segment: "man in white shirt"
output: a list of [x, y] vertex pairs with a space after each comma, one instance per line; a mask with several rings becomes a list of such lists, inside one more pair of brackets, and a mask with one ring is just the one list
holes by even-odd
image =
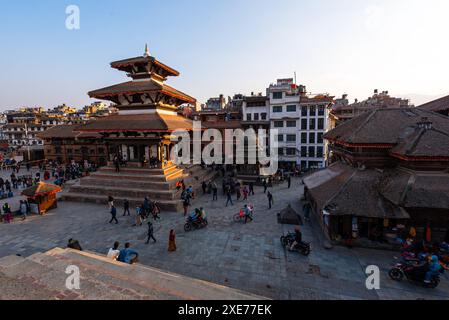
[[120, 242], [115, 242], [113, 248], [110, 248], [108, 253], [106, 257], [112, 260], [117, 260], [120, 253], [120, 250], [118, 250], [120, 244], [118, 243]]

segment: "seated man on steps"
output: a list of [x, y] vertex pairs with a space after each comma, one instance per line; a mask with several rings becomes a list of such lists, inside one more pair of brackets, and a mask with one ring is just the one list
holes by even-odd
[[134, 264], [138, 262], [138, 256], [139, 256], [138, 252], [133, 249], [130, 248], [130, 243], [126, 243], [124, 249], [120, 250], [120, 253], [118, 257], [118, 261], [129, 264]]

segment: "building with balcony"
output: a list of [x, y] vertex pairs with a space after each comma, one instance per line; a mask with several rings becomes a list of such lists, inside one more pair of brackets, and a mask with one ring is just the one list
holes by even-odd
[[[320, 95], [308, 95], [305, 86], [299, 86], [295, 84], [293, 79], [279, 79], [276, 84], [271, 84], [267, 90], [270, 128], [277, 130], [277, 134], [275, 138], [278, 142], [279, 167], [287, 169], [299, 168], [304, 171], [309, 169], [322, 168], [326, 167], [326, 161], [327, 157], [326, 146], [323, 137], [324, 133], [328, 131], [328, 121], [329, 109], [333, 102], [333, 97], [326, 94]], [[273, 130], [270, 134], [275, 134]]]

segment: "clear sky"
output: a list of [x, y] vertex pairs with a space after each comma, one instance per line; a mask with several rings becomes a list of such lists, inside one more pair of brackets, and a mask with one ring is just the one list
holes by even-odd
[[[168, 83], [204, 102], [208, 97], [238, 93], [264, 92], [266, 87], [278, 78], [292, 77], [296, 70], [299, 84], [305, 84], [311, 93], [349, 94], [350, 98], [366, 99], [375, 89], [389, 90], [392, 95], [411, 96], [419, 103], [449, 93], [449, 18], [449, 0], [204, 0], [48, 0], [44, 1], [2, 0], [0, 4], [0, 110], [25, 106], [53, 107], [64, 102], [79, 108], [93, 101], [86, 96], [88, 91], [128, 80], [125, 75], [108, 67], [111, 61], [142, 55], [145, 43], [149, 44], [151, 54], [181, 72], [181, 77], [170, 79]], [[66, 7], [72, 4], [78, 5], [81, 11], [81, 30], [71, 31], [65, 28]]]

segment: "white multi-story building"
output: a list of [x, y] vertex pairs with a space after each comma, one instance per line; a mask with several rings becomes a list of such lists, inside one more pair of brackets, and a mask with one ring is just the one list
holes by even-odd
[[275, 138], [278, 142], [279, 167], [289, 169], [295, 167], [299, 167], [303, 170], [314, 168], [323, 168], [326, 164], [326, 146], [323, 137], [324, 133], [328, 130], [328, 117], [329, 109], [332, 104], [333, 98], [328, 95], [321, 95], [311, 96], [307, 95], [305, 86], [296, 86], [293, 79], [279, 79], [276, 84], [271, 84], [267, 90], [267, 95], [269, 103], [269, 109], [270, 129], [277, 129], [277, 135]]

